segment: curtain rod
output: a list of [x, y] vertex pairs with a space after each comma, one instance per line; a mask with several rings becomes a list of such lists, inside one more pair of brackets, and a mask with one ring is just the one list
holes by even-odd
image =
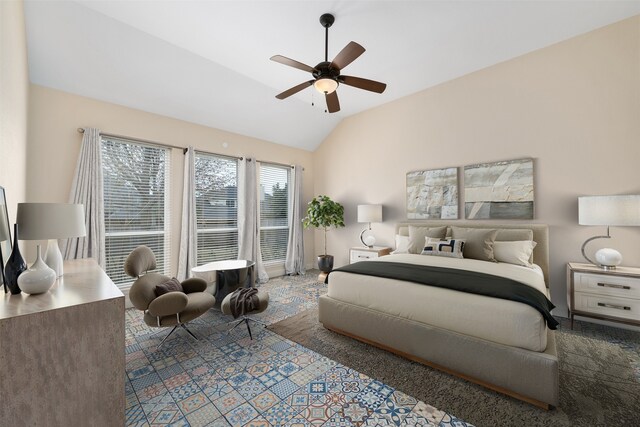
[[[181, 149], [185, 155], [188, 150], [187, 147], [178, 146], [164, 143], [160, 143], [155, 141], [151, 141], [138, 138], [100, 132], [102, 136], [133, 141], [143, 143], [162, 146], [170, 148]], [[234, 159], [243, 160], [243, 157], [239, 156], [235, 156], [210, 152], [205, 151], [201, 150], [194, 150], [202, 152], [206, 154], [210, 154]], [[270, 161], [256, 160], [258, 162], [264, 163], [268, 163], [285, 167], [289, 167], [294, 168], [294, 165], [284, 164]], [[78, 133], [84, 133], [84, 128], [77, 128]], [[250, 161], [252, 158], [246, 158]], [[303, 172], [306, 169], [302, 168]]]
[[[266, 163], [279, 166], [286, 167], [294, 168], [294, 165], [285, 164], [271, 161], [262, 160], [256, 159], [256, 162], [265, 163]], [[304, 168], [301, 169], [304, 170]]]
[[[160, 143], [155, 141], [146, 140], [138, 138], [108, 133], [100, 132], [100, 135], [113, 138], [122, 139], [143, 143], [162, 146], [172, 148], [180, 149], [184, 149], [184, 147], [164, 143]], [[84, 133], [84, 128], [79, 128], [76, 130], [80, 133]]]
[[[138, 138], [108, 133], [100, 132], [100, 135], [108, 137], [120, 139], [161, 146], [178, 149], [182, 150], [184, 155], [188, 151], [187, 147], [178, 146], [154, 141], [146, 140]], [[202, 152], [206, 154], [210, 154], [234, 159], [242, 160], [244, 158], [242, 157], [209, 152], [201, 150], [195, 150]], [[80, 133], [84, 133], [84, 128], [79, 128], [76, 130]]]

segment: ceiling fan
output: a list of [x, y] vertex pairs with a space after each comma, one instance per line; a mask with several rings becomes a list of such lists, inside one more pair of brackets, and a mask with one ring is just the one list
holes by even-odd
[[277, 95], [277, 99], [284, 99], [312, 85], [320, 92], [325, 94], [328, 112], [333, 113], [341, 110], [336, 90], [339, 84], [343, 84], [372, 92], [383, 93], [387, 84], [375, 81], [357, 77], [342, 75], [340, 71], [366, 51], [361, 45], [352, 41], [341, 50], [332, 62], [328, 62], [328, 30], [336, 20], [332, 14], [326, 13], [320, 17], [320, 23], [325, 29], [325, 60], [313, 67], [280, 55], [276, 55], [270, 58], [273, 61], [312, 73], [313, 79], [295, 86]]

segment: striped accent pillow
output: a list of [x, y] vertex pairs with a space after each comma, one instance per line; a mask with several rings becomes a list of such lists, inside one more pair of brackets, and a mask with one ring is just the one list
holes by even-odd
[[425, 240], [425, 245], [421, 255], [440, 256], [458, 258], [463, 258], [463, 252], [465, 241], [464, 239], [446, 239], [442, 240], [427, 237]]

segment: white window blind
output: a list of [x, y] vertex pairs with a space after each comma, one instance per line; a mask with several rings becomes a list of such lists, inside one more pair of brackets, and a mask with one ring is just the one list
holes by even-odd
[[263, 263], [284, 262], [286, 255], [289, 227], [289, 214], [288, 209], [290, 168], [265, 163], [261, 163], [260, 168], [260, 240]]
[[157, 267], [156, 271], [162, 274], [169, 274], [170, 266], [170, 232], [169, 195], [167, 182], [169, 175], [169, 152], [166, 148], [140, 144], [125, 140], [106, 137], [102, 137], [106, 258], [106, 273], [118, 286], [130, 283], [134, 280], [126, 274], [123, 269], [125, 259], [134, 248], [140, 245], [146, 245], [153, 251], [156, 257]]
[[236, 259], [238, 254], [237, 194], [237, 175], [238, 165], [237, 160], [219, 156], [196, 152], [195, 159], [195, 172], [197, 235], [197, 264], [201, 265], [213, 261]]

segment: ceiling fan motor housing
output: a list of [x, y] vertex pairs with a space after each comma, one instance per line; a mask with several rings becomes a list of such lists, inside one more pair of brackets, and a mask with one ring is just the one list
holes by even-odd
[[337, 81], [337, 78], [340, 74], [340, 70], [337, 68], [331, 67], [331, 62], [321, 62], [315, 66], [315, 68], [312, 73], [313, 77], [317, 79], [324, 78], [329, 78]]

